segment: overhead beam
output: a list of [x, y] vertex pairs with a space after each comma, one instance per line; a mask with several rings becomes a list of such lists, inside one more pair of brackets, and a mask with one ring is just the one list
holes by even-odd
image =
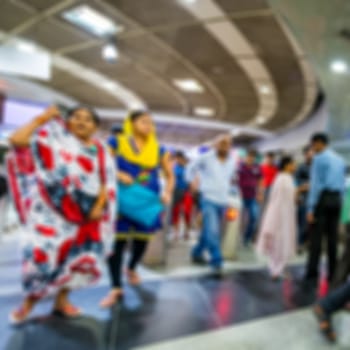
[[[147, 27], [143, 26], [138, 23], [138, 28], [132, 29], [119, 33], [118, 36], [119, 38], [124, 39], [133, 38], [148, 35], [153, 35], [161, 33], [168, 31], [176, 31], [183, 28], [195, 26], [202, 26], [206, 24], [213, 24], [218, 23], [232, 19], [245, 19], [255, 17], [268, 17], [273, 15], [273, 13], [270, 9], [261, 10], [236, 12], [230, 12], [222, 16], [215, 16], [204, 19], [206, 20], [192, 19], [194, 20], [181, 21], [171, 24], [152, 26]], [[97, 39], [74, 45], [68, 46], [57, 51], [57, 53], [63, 54], [70, 53], [84, 49], [91, 48], [99, 45], [105, 41], [102, 39]], [[128, 20], [132, 20], [129, 17]], [[121, 12], [118, 10], [119, 14]]]
[[1, 38], [0, 43], [3, 43], [23, 33], [31, 27], [45, 19], [50, 17], [55, 14], [61, 11], [67, 7], [73, 5], [77, 0], [63, 0], [58, 3], [54, 5], [46, 10], [39, 12], [30, 18], [14, 28], [12, 30], [8, 31], [5, 37]]

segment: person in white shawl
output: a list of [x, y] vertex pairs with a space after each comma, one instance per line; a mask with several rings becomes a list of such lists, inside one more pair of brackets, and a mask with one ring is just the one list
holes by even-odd
[[259, 233], [257, 245], [257, 250], [258, 254], [268, 257], [268, 267], [273, 279], [277, 279], [281, 277], [289, 260], [295, 256], [296, 252], [297, 221], [296, 212], [296, 187], [294, 181], [293, 175], [296, 169], [296, 165], [292, 157], [286, 156], [281, 159], [280, 166], [280, 171], [273, 185], [272, 189], [264, 214]]

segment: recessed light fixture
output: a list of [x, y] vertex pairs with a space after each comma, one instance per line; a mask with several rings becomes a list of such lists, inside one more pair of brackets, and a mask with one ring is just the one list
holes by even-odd
[[113, 20], [104, 15], [93, 8], [87, 5], [80, 5], [70, 9], [62, 13], [62, 17], [69, 22], [76, 26], [89, 32], [90, 33], [100, 37], [107, 37], [113, 35], [123, 30], [122, 26], [117, 26], [113, 21]]
[[232, 132], [232, 136], [236, 137], [240, 135], [241, 133], [241, 131], [237, 129], [234, 129]]
[[271, 93], [271, 90], [269, 86], [267, 85], [261, 85], [259, 89], [261, 94], [267, 95]]
[[102, 86], [106, 89], [110, 90], [114, 90], [116, 88], [116, 84], [114, 82], [110, 81], [105, 81], [107, 82], [104, 82]]
[[198, 107], [194, 108], [194, 114], [198, 116], [205, 117], [210, 117], [214, 116], [215, 112], [214, 109], [207, 107]]
[[346, 62], [342, 60], [335, 60], [331, 63], [330, 67], [333, 72], [338, 74], [342, 74], [348, 71], [348, 66]]
[[176, 86], [180, 89], [186, 92], [198, 93], [202, 93], [204, 90], [203, 86], [196, 80], [192, 79], [177, 79], [173, 80], [174, 85]]
[[191, 5], [197, 2], [197, 0], [182, 0], [183, 3]]
[[36, 45], [35, 44], [30, 42], [24, 41], [21, 40], [16, 43], [16, 48], [21, 51], [24, 52], [28, 53], [32, 53], [36, 51], [37, 49]]
[[108, 43], [104, 45], [102, 49], [102, 56], [106, 61], [111, 62], [115, 62], [119, 57], [119, 52], [117, 46], [113, 43]]
[[266, 123], [267, 122], [267, 118], [263, 116], [258, 116], [256, 119], [257, 124], [261, 125]]

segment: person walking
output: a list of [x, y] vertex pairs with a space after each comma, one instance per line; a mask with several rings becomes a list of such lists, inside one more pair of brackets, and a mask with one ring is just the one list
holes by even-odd
[[330, 342], [336, 342], [336, 334], [333, 327], [332, 320], [333, 315], [337, 312], [345, 308], [350, 301], [350, 282], [347, 281], [333, 290], [325, 297], [317, 302], [313, 307], [313, 311], [318, 321], [319, 328], [321, 332], [326, 338]]
[[301, 252], [309, 238], [308, 231], [309, 226], [307, 222], [307, 201], [310, 185], [310, 177], [311, 167], [313, 156], [313, 152], [310, 146], [308, 146], [303, 149], [304, 161], [298, 168], [296, 175], [296, 180], [299, 194], [298, 199], [298, 251]]
[[184, 153], [178, 150], [175, 155], [175, 163], [174, 167], [175, 181], [175, 189], [173, 198], [172, 219], [172, 223], [174, 227], [175, 231], [175, 239], [178, 239], [180, 235], [179, 228], [182, 213], [184, 218], [185, 230], [184, 237], [187, 241], [190, 237], [190, 232], [192, 220], [193, 206], [193, 201], [192, 194], [190, 191], [189, 185], [186, 180], [186, 169], [188, 161]]
[[20, 307], [10, 314], [10, 320], [14, 325], [26, 321], [35, 305], [46, 296], [54, 295], [54, 313], [69, 318], [79, 316], [81, 311], [69, 301], [69, 295], [72, 290], [97, 282], [102, 275], [104, 258], [110, 252], [109, 245], [113, 239], [113, 224], [116, 210], [115, 205], [116, 192], [114, 164], [107, 147], [93, 138], [101, 119], [89, 107], [81, 106], [68, 111], [66, 119], [60, 118], [61, 112], [55, 107], [50, 107], [39, 116], [13, 133], [9, 140], [13, 148], [7, 160], [9, 185], [18, 214], [24, 227], [22, 280], [26, 296]]
[[268, 152], [266, 155], [264, 162], [261, 166], [261, 170], [263, 178], [264, 192], [264, 201], [266, 202], [268, 198], [273, 184], [276, 177], [278, 173], [278, 168], [276, 165], [275, 158], [275, 153], [273, 152]]
[[262, 173], [260, 167], [257, 163], [257, 152], [254, 150], [250, 150], [247, 154], [245, 161], [241, 163], [238, 169], [238, 181], [243, 201], [244, 209], [246, 216], [246, 226], [243, 238], [244, 245], [247, 246], [253, 241], [259, 219], [259, 211], [260, 213], [259, 203], [263, 203], [264, 193]]
[[279, 169], [281, 169], [271, 189], [271, 193], [267, 202], [258, 238], [257, 247], [257, 252], [261, 255], [268, 257], [268, 265], [270, 273], [273, 279], [278, 279], [283, 276], [284, 271], [288, 262], [296, 253], [297, 220], [296, 215], [296, 188], [293, 177], [296, 169], [296, 165], [292, 157], [288, 156], [284, 156], [281, 160]]
[[[137, 268], [143, 257], [150, 241], [158, 230], [162, 228], [162, 214], [163, 210], [162, 203], [169, 206], [173, 194], [174, 178], [170, 154], [159, 144], [153, 120], [149, 113], [142, 111], [135, 111], [130, 114], [125, 121], [122, 133], [109, 139], [109, 146], [115, 156], [119, 196], [119, 217], [116, 223], [116, 239], [113, 253], [108, 262], [112, 288], [108, 294], [101, 302], [100, 307], [109, 308], [116, 304], [123, 295], [122, 278], [123, 259], [129, 241], [131, 241], [131, 256], [126, 273], [130, 285], [136, 286], [141, 283]], [[166, 180], [164, 192], [161, 194], [160, 171], [162, 169]]]
[[188, 166], [187, 173], [187, 178], [195, 191], [198, 184], [201, 196], [202, 229], [200, 235], [199, 241], [192, 251], [192, 258], [194, 263], [202, 264], [206, 262], [203, 255], [206, 250], [210, 255], [210, 264], [216, 273], [220, 274], [223, 265], [223, 261], [221, 249], [221, 230], [225, 212], [228, 206], [230, 190], [235, 174], [235, 166], [233, 157], [231, 156], [232, 138], [230, 135], [220, 136], [215, 145], [215, 148], [200, 156]]
[[317, 283], [319, 275], [319, 264], [322, 248], [323, 237], [327, 238], [328, 268], [328, 281], [332, 282], [337, 266], [337, 256], [338, 234], [342, 202], [342, 196], [345, 189], [346, 169], [344, 160], [328, 147], [329, 141], [328, 136], [323, 133], [316, 133], [311, 140], [311, 145], [315, 154], [312, 165], [311, 170], [310, 190], [307, 203], [308, 209], [307, 219], [312, 228], [309, 249], [309, 254], [306, 272], [305, 281], [313, 283]]

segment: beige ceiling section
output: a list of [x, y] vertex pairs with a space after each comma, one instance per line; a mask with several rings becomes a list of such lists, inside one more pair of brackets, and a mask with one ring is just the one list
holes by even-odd
[[[279, 130], [299, 122], [309, 115], [318, 91], [317, 82], [305, 56], [266, 0], [61, 0], [0, 0], [0, 29], [7, 33], [7, 40], [17, 36], [38, 44], [53, 54], [54, 67], [52, 80], [46, 84], [82, 101], [91, 99], [91, 103], [104, 108], [132, 108], [146, 106], [153, 111], [183, 115], [198, 123], [208, 119], [235, 124], [255, 125], [260, 116], [265, 121], [259, 126], [271, 130]], [[120, 58], [111, 64], [101, 57], [101, 51], [106, 39], [99, 38], [62, 19], [62, 12], [83, 3], [125, 28], [117, 35], [116, 42]], [[203, 90], [196, 93], [175, 84], [179, 81], [197, 81]], [[211, 115], [199, 116], [199, 109], [211, 111]]]
[[[66, 45], [72, 40], [73, 35], [69, 35], [69, 29], [67, 29], [63, 38], [55, 38], [55, 29], [62, 28], [62, 24], [56, 22], [51, 16], [53, 16], [69, 6], [73, 5], [77, 1], [73, 0], [67, 0], [56, 3], [42, 11], [38, 11], [38, 7], [34, 7], [30, 4], [17, 0], [12, 2], [4, 0], [0, 5], [1, 10], [5, 5], [5, 10], [12, 9], [12, 13], [7, 14], [16, 18], [16, 11], [22, 14], [21, 16], [24, 20], [20, 22], [16, 22], [12, 21], [12, 26], [8, 25], [8, 31], [3, 33], [0, 42], [12, 40], [19, 40], [22, 36], [31, 38], [40, 46], [51, 53], [54, 48], [50, 46], [50, 42], [57, 44]], [[107, 76], [83, 64], [58, 54], [53, 54], [52, 59], [53, 67], [70, 74], [72, 76], [98, 90], [106, 93], [109, 98], [113, 97], [127, 109], [146, 108], [146, 104], [141, 98], [114, 79], [111, 79]], [[87, 35], [81, 34], [81, 40], [87, 39]], [[37, 2], [33, 5], [39, 6], [43, 5]], [[3, 28], [2, 23], [0, 23], [0, 28]], [[83, 85], [80, 89], [84, 90]], [[50, 39], [48, 35], [52, 35]], [[32, 30], [36, 27], [36, 30]]]
[[316, 98], [319, 91], [319, 86], [317, 78], [311, 65], [305, 53], [295, 38], [293, 34], [288, 26], [282, 18], [277, 17], [282, 29], [283, 30], [291, 45], [300, 66], [304, 81], [305, 87], [304, 94], [305, 92], [304, 101], [300, 111], [292, 122], [286, 126], [292, 127], [303, 121], [309, 114], [313, 109]]
[[102, 74], [95, 70], [87, 68], [87, 67], [63, 56], [57, 55], [53, 55], [53, 65], [57, 68], [63, 71], [67, 72], [71, 75], [84, 81], [93, 86], [106, 91], [110, 96], [113, 96], [123, 103], [126, 108], [131, 109], [146, 109], [146, 104], [132, 92], [124, 87], [119, 83], [115, 80], [110, 79], [109, 77]]
[[[171, 2], [163, 3], [167, 11], [162, 8], [147, 6], [145, 5], [153, 3], [148, 0], [141, 3], [121, 1], [117, 5], [116, 1], [101, 0], [101, 5], [105, 6], [122, 18], [125, 21], [133, 25], [134, 30], [120, 34], [120, 44], [122, 51], [134, 59], [139, 61], [145, 68], [165, 78], [174, 86], [171, 80], [175, 78], [184, 77], [195, 77], [205, 86], [206, 90], [203, 94], [194, 94], [180, 93], [187, 102], [187, 107], [183, 112], [191, 115], [195, 106], [207, 103], [216, 111], [216, 117], [220, 119], [227, 113], [227, 104], [222, 93], [214, 83], [187, 57], [183, 55], [165, 40], [160, 37], [156, 29], [158, 26], [157, 14], [163, 14], [163, 16], [169, 16], [176, 11], [169, 11], [168, 5], [178, 8], [177, 3], [171, 4]], [[152, 18], [152, 22], [151, 27], [147, 25], [141, 20], [140, 16], [148, 19]], [[143, 10], [143, 6], [147, 9], [147, 14]], [[134, 11], [136, 5], [136, 11]]]
[[[255, 51], [250, 43], [233, 23], [227, 19], [227, 21], [215, 22], [207, 22], [203, 25], [232, 56], [238, 63], [249, 79], [254, 87], [259, 98], [259, 108], [255, 117], [246, 123], [254, 125], [258, 119], [262, 117], [267, 121], [274, 117], [277, 109], [278, 101], [278, 94], [272, 78], [268, 70]], [[179, 1], [184, 7], [201, 21], [206, 21], [211, 18], [225, 18], [225, 13], [216, 3], [211, 0], [203, 0], [192, 2], [184, 1]], [[266, 93], [261, 93], [267, 91]]]

